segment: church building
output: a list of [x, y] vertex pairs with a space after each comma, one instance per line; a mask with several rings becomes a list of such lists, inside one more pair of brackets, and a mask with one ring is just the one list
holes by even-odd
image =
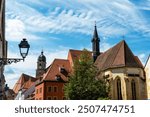
[[92, 40], [93, 50], [93, 56], [95, 63], [95, 64], [98, 69], [98, 77], [99, 79], [103, 78], [107, 80], [109, 84], [110, 88], [110, 97], [111, 99], [124, 100], [131, 100], [146, 99], [146, 79], [144, 75], [144, 70], [143, 66], [138, 57], [134, 55], [130, 49], [125, 41], [126, 40], [123, 40], [117, 44], [115, 46], [100, 54], [99, 48], [99, 44], [100, 40], [95, 26], [94, 35]]
[[[91, 41], [92, 42], [92, 46], [91, 57], [93, 57], [93, 60], [95, 65], [98, 69], [98, 79], [105, 79], [109, 85], [110, 87], [110, 99], [117, 100], [140, 100], [147, 99], [147, 90], [146, 85], [147, 87], [146, 82], [150, 82], [146, 79], [145, 74], [144, 68], [141, 62], [137, 56], [135, 56], [127, 44], [125, 40], [120, 41], [120, 42], [111, 48], [104, 52], [100, 52], [100, 38], [99, 38], [96, 25], [95, 24], [93, 37]], [[81, 50], [76, 50], [70, 49], [68, 53], [68, 55], [67, 59], [54, 59], [54, 60], [46, 69], [46, 58], [43, 51], [41, 53], [37, 60], [36, 79], [34, 83], [33, 82], [34, 86], [31, 87], [31, 89], [28, 87], [28, 89], [30, 89], [34, 95], [35, 96], [31, 98], [33, 99], [40, 100], [61, 100], [66, 99], [65, 95], [64, 94], [64, 85], [69, 81], [68, 79], [70, 74], [72, 73], [75, 60], [80, 58], [80, 55], [84, 52]], [[145, 68], [146, 72], [147, 79], [149, 76], [150, 60], [149, 59]], [[27, 91], [27, 92], [31, 92], [31, 91]]]

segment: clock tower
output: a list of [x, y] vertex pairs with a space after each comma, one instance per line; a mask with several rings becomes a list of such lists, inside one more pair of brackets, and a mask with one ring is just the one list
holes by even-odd
[[38, 57], [37, 64], [36, 76], [37, 78], [44, 74], [45, 73], [46, 65], [46, 58], [43, 53], [43, 51], [42, 51], [40, 56]]

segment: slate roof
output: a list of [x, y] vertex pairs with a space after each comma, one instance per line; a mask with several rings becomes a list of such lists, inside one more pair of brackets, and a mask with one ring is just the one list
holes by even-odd
[[100, 55], [98, 57], [95, 63], [95, 64], [101, 72], [102, 71], [110, 68], [123, 67], [130, 67], [143, 68], [143, 66], [138, 57], [136, 56], [134, 56], [134, 55], [126, 43], [125, 40], [123, 40], [116, 45]]
[[24, 92], [23, 91], [24, 97], [26, 100], [30, 95], [31, 97], [33, 93], [34, 95], [35, 89], [35, 83], [30, 87]]

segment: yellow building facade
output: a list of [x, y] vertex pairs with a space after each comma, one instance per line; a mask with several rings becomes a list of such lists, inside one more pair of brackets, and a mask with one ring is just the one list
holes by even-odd
[[119, 68], [111, 69], [107, 70], [100, 75], [104, 76], [106, 78], [110, 86], [110, 95], [111, 99], [116, 100], [141, 100], [146, 99], [146, 89], [145, 85], [146, 85], [144, 76], [144, 72], [143, 69], [139, 68], [133, 68], [125, 67], [123, 68]]
[[146, 79], [144, 73], [144, 68], [137, 56], [134, 56], [134, 55], [124, 40], [123, 40], [105, 52], [99, 55], [95, 63], [99, 71], [98, 77], [99, 79], [103, 78], [107, 80], [110, 88], [110, 98], [114, 100], [140, 100], [147, 99], [146, 86]]
[[150, 99], [150, 56], [149, 56], [145, 66], [145, 70], [146, 80], [147, 94], [147, 98]]

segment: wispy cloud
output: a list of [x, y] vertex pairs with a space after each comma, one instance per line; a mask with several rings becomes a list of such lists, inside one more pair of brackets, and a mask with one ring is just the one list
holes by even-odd
[[[110, 0], [55, 0], [7, 0], [6, 5], [6, 38], [9, 42], [18, 41], [25, 37], [31, 42], [32, 49], [32, 53], [27, 57], [25, 62], [23, 63], [14, 64], [10, 65], [6, 74], [6, 78], [8, 79], [11, 77], [13, 81], [16, 81], [16, 77], [18, 77], [23, 73], [34, 75], [35, 73], [37, 58], [39, 55], [42, 47], [48, 50], [44, 50], [47, 57], [47, 61], [48, 65], [52, 62], [54, 58], [66, 58], [68, 49], [75, 45], [78, 49], [82, 39], [87, 43], [82, 45], [82, 48], [90, 48], [91, 51], [91, 46], [83, 47], [83, 45], [89, 45], [91, 36], [93, 29], [94, 21], [97, 21], [97, 26], [99, 34], [102, 40], [101, 45], [101, 51], [104, 51], [110, 48], [115, 43], [112, 43], [113, 39], [116, 42], [115, 38], [125, 35], [131, 40], [132, 40], [133, 34], [138, 34], [139, 37], [133, 41], [140, 40], [149, 40], [150, 34], [150, 29], [149, 18], [143, 12], [143, 10], [149, 11], [150, 5], [150, 1], [147, 0], [140, 2], [129, 0], [114, 0], [110, 2]], [[16, 51], [9, 51], [9, 56], [20, 57], [14, 53]], [[143, 62], [146, 55], [136, 52], [139, 56]], [[72, 45], [66, 45], [68, 44], [68, 40], [72, 40], [69, 43], [72, 41]], [[61, 48], [60, 45], [61, 45], [67, 48]], [[148, 44], [145, 44], [147, 48], [149, 47]], [[80, 37], [77, 35], [83, 35]], [[9, 72], [13, 70], [15, 72]]]
[[[74, 4], [69, 1], [54, 1], [59, 4], [54, 9], [50, 9], [48, 14], [46, 15], [35, 8], [38, 7], [42, 7], [45, 3], [38, 0], [30, 3], [31, 5], [29, 6], [27, 5], [28, 1], [21, 2], [15, 2], [17, 7], [15, 9], [11, 7], [8, 8], [8, 11], [12, 11], [10, 16], [14, 17], [14, 16], [23, 21], [28, 27], [26, 30], [34, 32], [42, 32], [47, 31], [51, 33], [58, 33], [63, 32], [67, 33], [78, 32], [86, 34], [90, 34], [90, 30], [95, 20], [96, 21], [98, 22], [98, 27], [103, 35], [123, 35], [129, 33], [129, 31], [136, 31], [146, 33], [144, 32], [149, 32], [149, 25], [141, 15], [137, 8], [136, 7], [133, 3], [127, 0], [121, 0], [123, 1], [115, 0], [111, 2], [107, 1], [99, 0], [94, 1], [96, 0], [88, 1], [90, 0], [85, 0], [79, 1], [81, 0], [74, 1]], [[53, 1], [47, 1], [48, 5], [44, 5], [47, 6], [53, 4]], [[61, 4], [66, 4], [69, 6], [64, 7], [58, 6]], [[36, 7], [32, 7], [34, 6], [31, 4], [37, 5]], [[65, 3], [67, 2], [71, 3], [69, 4]], [[79, 8], [78, 6], [83, 6]]]

